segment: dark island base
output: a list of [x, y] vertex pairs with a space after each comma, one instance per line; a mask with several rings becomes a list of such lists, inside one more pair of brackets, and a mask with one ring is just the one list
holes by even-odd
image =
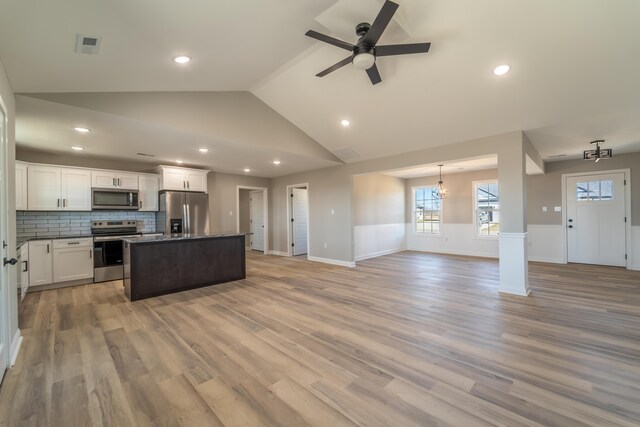
[[246, 278], [245, 235], [228, 236], [173, 239], [157, 241], [124, 242], [124, 253], [125, 275], [124, 279], [125, 295], [132, 301], [183, 291]]

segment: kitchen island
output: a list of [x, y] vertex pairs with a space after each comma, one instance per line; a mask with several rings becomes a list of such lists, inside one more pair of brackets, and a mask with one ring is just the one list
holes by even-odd
[[240, 280], [246, 277], [245, 234], [222, 234], [202, 235], [176, 234], [174, 235], [152, 236], [123, 239], [124, 285], [126, 297], [133, 301], [231, 281]]

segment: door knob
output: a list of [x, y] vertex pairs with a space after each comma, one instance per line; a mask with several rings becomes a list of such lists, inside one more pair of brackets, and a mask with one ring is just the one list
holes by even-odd
[[6, 256], [3, 260], [3, 266], [6, 266], [8, 264], [14, 265], [18, 262], [16, 258], [7, 259]]
[[568, 222], [573, 222], [573, 219], [568, 219]]
[[573, 225], [569, 225], [568, 228], [573, 228]]

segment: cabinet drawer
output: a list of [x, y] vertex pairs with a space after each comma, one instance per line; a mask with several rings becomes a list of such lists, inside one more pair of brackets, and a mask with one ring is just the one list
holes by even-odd
[[93, 247], [93, 238], [77, 238], [75, 239], [57, 239], [53, 240], [53, 248], [56, 249], [64, 248], [83, 247]]

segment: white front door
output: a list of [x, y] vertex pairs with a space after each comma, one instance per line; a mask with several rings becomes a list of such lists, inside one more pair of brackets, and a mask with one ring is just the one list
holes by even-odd
[[263, 195], [263, 191], [250, 192], [251, 232], [251, 247], [253, 250], [264, 251], [264, 212], [263, 208], [264, 204]]
[[[0, 258], [9, 257], [6, 250], [7, 238], [7, 204], [8, 202], [7, 193], [6, 158], [7, 160], [6, 133], [6, 115], [0, 104], [0, 233], [2, 244]], [[10, 319], [9, 314], [9, 294], [8, 271], [9, 265], [3, 265], [0, 270], [0, 382], [9, 364], [9, 323]]]
[[291, 223], [292, 231], [293, 253], [294, 256], [305, 254], [308, 252], [307, 236], [308, 222], [308, 189], [302, 189], [294, 188], [291, 193], [292, 219]]
[[616, 266], [626, 266], [625, 181], [624, 173], [609, 174], [576, 176], [568, 177], [566, 183], [567, 209], [566, 216], [568, 255], [568, 262]]

